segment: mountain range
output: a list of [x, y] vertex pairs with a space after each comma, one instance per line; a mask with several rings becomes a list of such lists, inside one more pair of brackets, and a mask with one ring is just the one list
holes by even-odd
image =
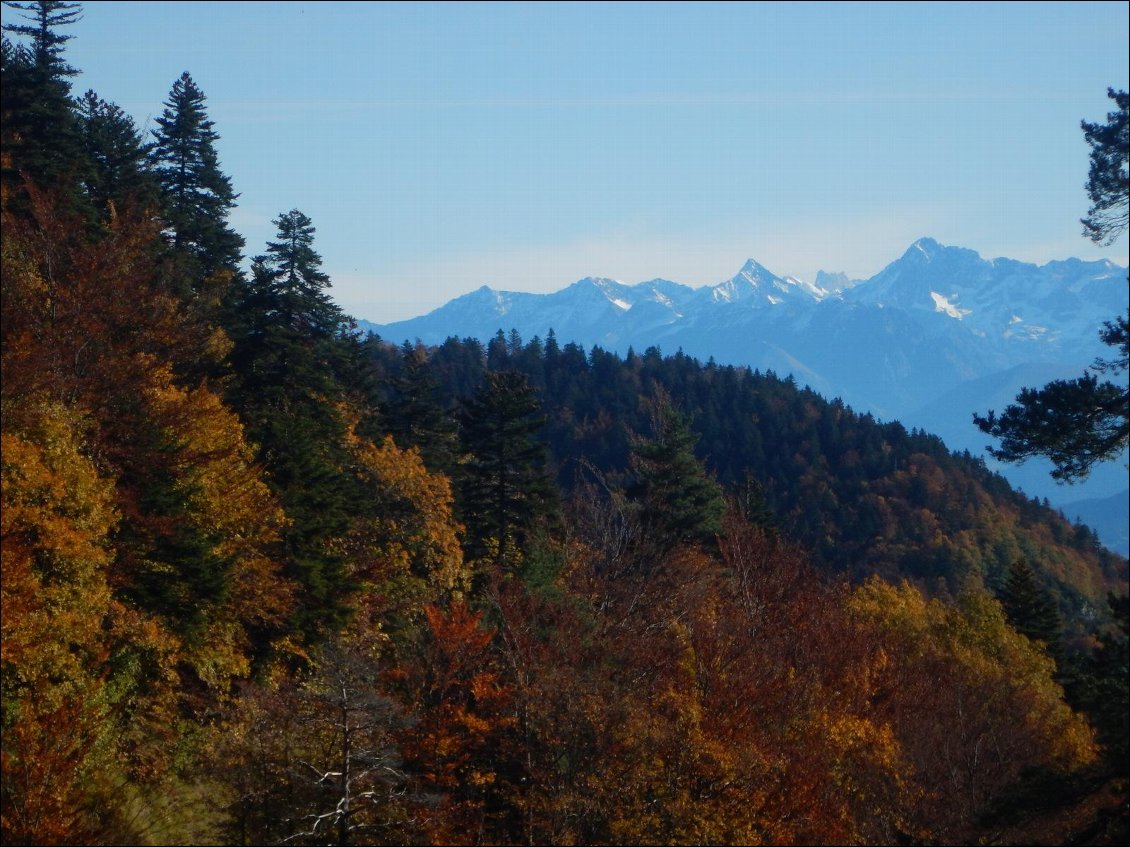
[[695, 288], [662, 278], [629, 285], [612, 279], [588, 277], [552, 294], [499, 291], [483, 286], [423, 316], [384, 325], [359, 320], [359, 326], [391, 342], [414, 341], [437, 345], [452, 336], [484, 339], [515, 329], [527, 339], [552, 333], [560, 341], [619, 352], [654, 348], [791, 376], [827, 397], [839, 397], [855, 410], [938, 434], [953, 450], [970, 450], [1032, 497], [1045, 497], [1070, 518], [1083, 518], [1113, 550], [1130, 552], [1127, 512], [1109, 504], [1125, 502], [1128, 485], [1125, 458], [1099, 467], [1086, 482], [1066, 487], [1050, 480], [1048, 462], [1033, 460], [1019, 466], [999, 465], [983, 451], [991, 441], [972, 424], [973, 412], [1002, 411], [1024, 387], [1077, 376], [1098, 357], [1109, 358], [1114, 352], [1097, 337], [1103, 323], [1128, 310], [1127, 270], [1109, 261], [1062, 260], [1037, 265], [1006, 258], [984, 259], [976, 251], [921, 238], [874, 277], [854, 281], [843, 274], [820, 272], [813, 283], [774, 273], [751, 258], [735, 276], [716, 285]]

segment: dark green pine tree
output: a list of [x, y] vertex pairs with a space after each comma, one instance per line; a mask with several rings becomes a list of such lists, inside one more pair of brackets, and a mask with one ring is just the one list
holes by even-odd
[[713, 545], [721, 528], [725, 505], [721, 489], [708, 475], [693, 452], [697, 440], [684, 419], [668, 402], [661, 402], [653, 420], [654, 436], [649, 439], [637, 439], [629, 461], [635, 478], [627, 493], [639, 508], [647, 539], [662, 552], [680, 544]]
[[294, 209], [276, 219], [279, 240], [268, 243], [266, 254], [254, 258], [251, 279], [235, 285], [229, 328], [234, 345], [230, 358], [233, 370], [228, 398], [247, 428], [248, 438], [256, 444], [270, 483], [292, 523], [284, 536], [289, 574], [304, 586], [306, 596], [295, 625], [310, 638], [338, 627], [347, 615], [343, 559], [333, 543], [347, 531], [359, 495], [348, 473], [349, 461], [345, 446], [346, 427], [340, 409], [350, 389], [342, 375], [350, 372], [358, 343], [348, 332], [349, 322], [326, 292], [330, 279], [320, 270], [321, 258], [313, 249], [314, 228], [306, 215]]
[[1085, 139], [1091, 148], [1089, 173], [1086, 186], [1092, 205], [1082, 222], [1084, 226], [1084, 235], [1097, 243], [1111, 244], [1127, 228], [1130, 203], [1130, 171], [1127, 164], [1130, 159], [1130, 94], [1108, 87], [1108, 97], [1117, 107], [1116, 111], [1108, 113], [1106, 124], [1081, 122]]
[[164, 215], [174, 253], [192, 290], [197, 290], [205, 279], [220, 271], [236, 272], [244, 239], [227, 225], [227, 217], [237, 198], [229, 178], [221, 171], [215, 144], [219, 137], [204, 108], [206, 97], [186, 71], [174, 84], [162, 115], [156, 121], [152, 159], [160, 187]]
[[[133, 580], [127, 592], [140, 607], [163, 615], [172, 630], [191, 642], [203, 634], [216, 609], [229, 594], [232, 559], [216, 553], [216, 539], [190, 521], [185, 513], [186, 503], [195, 493], [179, 482], [175, 473], [161, 466], [141, 469], [139, 482], [138, 514], [124, 526], [118, 541], [122, 566], [133, 572]], [[170, 453], [176, 448], [167, 444], [164, 449]]]
[[764, 486], [751, 471], [747, 469], [740, 483], [736, 488], [735, 495], [736, 504], [740, 514], [750, 525], [761, 530], [771, 537], [775, 537], [777, 533], [776, 519], [768, 502]]
[[338, 340], [347, 328], [348, 319], [326, 292], [330, 285], [330, 278], [321, 270], [322, 258], [313, 248], [315, 229], [310, 218], [299, 210], [293, 209], [272, 221], [278, 228], [277, 241], [268, 242], [266, 254], [255, 259], [258, 268], [256, 285], [278, 310], [281, 323], [309, 338], [321, 340]]
[[[1105, 323], [1099, 338], [1116, 351], [1111, 359], [1099, 359], [1080, 378], [1054, 381], [1039, 389], [1025, 388], [999, 417], [991, 409], [986, 416], [974, 415], [974, 422], [983, 432], [1001, 439], [1000, 448], [988, 448], [991, 455], [1008, 462], [1020, 462], [1032, 456], [1047, 456], [1055, 466], [1051, 476], [1066, 481], [1086, 478], [1096, 463], [1119, 458], [1130, 442], [1130, 392], [1124, 379], [1099, 379], [1099, 374], [1119, 375], [1130, 369], [1130, 313]], [[1089, 176], [1086, 188], [1093, 204], [1083, 222], [1085, 234], [1094, 242], [1109, 244], [1127, 228], [1130, 187], [1127, 164], [1130, 157], [1130, 94], [1108, 88], [1108, 94], [1118, 109], [1108, 114], [1107, 124], [1082, 123], [1085, 139], [1091, 147]]]
[[62, 189], [64, 194], [83, 176], [86, 164], [70, 94], [70, 78], [80, 73], [63, 59], [64, 44], [74, 36], [59, 32], [59, 28], [76, 23], [81, 18], [80, 4], [42, 0], [32, 3], [5, 2], [7, 6], [21, 11], [27, 23], [3, 25], [4, 32], [29, 40], [28, 46], [4, 38], [0, 71], [0, 106], [4, 152], [11, 158], [4, 168], [4, 182], [18, 189], [25, 177], [41, 188]]
[[1054, 603], [1043, 589], [1030, 565], [1023, 558], [1018, 558], [1010, 565], [1006, 582], [1000, 594], [1000, 600], [1009, 622], [1014, 629], [1033, 641], [1042, 642], [1048, 654], [1059, 661], [1062, 657], [1062, 623]]
[[93, 208], [102, 216], [109, 216], [123, 202], [149, 207], [157, 202], [159, 189], [148, 158], [150, 149], [131, 117], [115, 104], [104, 100], [90, 89], [77, 102], [77, 113], [80, 136], [89, 165], [84, 181], [85, 192]]
[[556, 504], [546, 469], [546, 447], [538, 438], [546, 422], [537, 395], [524, 374], [514, 371], [488, 372], [476, 394], [464, 403], [461, 416], [461, 442], [469, 457], [462, 467], [461, 492], [461, 515], [467, 530], [466, 551], [469, 559], [488, 559], [499, 569], [518, 566], [542, 522], [555, 512]]
[[1081, 700], [1096, 729], [1098, 736], [1106, 751], [1107, 760], [1125, 780], [1130, 762], [1130, 657], [1130, 600], [1126, 594], [1118, 595], [1111, 593], [1107, 598], [1115, 625], [1114, 630], [1100, 634], [1100, 645], [1089, 658], [1080, 682]]
[[425, 348], [405, 342], [402, 348], [402, 372], [389, 381], [393, 396], [382, 406], [382, 421], [386, 430], [401, 448], [418, 448], [428, 470], [451, 476], [455, 469], [458, 457], [458, 426], [453, 417], [443, 409], [438, 399], [438, 384], [428, 363], [428, 355]]

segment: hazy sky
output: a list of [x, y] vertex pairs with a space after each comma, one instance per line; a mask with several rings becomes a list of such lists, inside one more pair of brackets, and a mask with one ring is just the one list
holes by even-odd
[[91, 87], [151, 127], [175, 79], [187, 69], [204, 92], [218, 133], [221, 164], [241, 196], [232, 220], [251, 254], [262, 252], [276, 215], [295, 207], [312, 217], [335, 299], [351, 314], [381, 323], [422, 313], [483, 284], [514, 290], [553, 291], [589, 274], [636, 282], [660, 276], [696, 286], [731, 277], [751, 256], [775, 272], [811, 280], [819, 269], [870, 277], [924, 234], [983, 254], [1040, 262], [1072, 255], [1127, 263], [1127, 237], [1106, 249], [1081, 237], [1088, 152], [1078, 122], [1106, 120], [1108, 87], [1128, 88], [1128, 3], [630, 3], [408, 3], [88, 2], [66, 58], [84, 73], [73, 83], [76, 95]]

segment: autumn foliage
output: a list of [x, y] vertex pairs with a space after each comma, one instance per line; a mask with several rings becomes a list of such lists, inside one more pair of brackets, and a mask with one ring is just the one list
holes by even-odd
[[[244, 273], [226, 217], [236, 195], [217, 167], [202, 93], [185, 73], [167, 104], [165, 132], [190, 108], [181, 143], [206, 150], [210, 182], [180, 186], [200, 202], [170, 206], [169, 146], [153, 161], [126, 115], [90, 93], [83, 113], [112, 135], [74, 135], [71, 171], [29, 130], [36, 78], [67, 115], [61, 65], [35, 69], [35, 52], [5, 41], [0, 442], [2, 825], [4, 843], [819, 844], [960, 843], [1029, 841], [1056, 800], [1065, 811], [1061, 837], [1118, 843], [1119, 752], [1124, 743], [1126, 634], [1105, 611], [1106, 591], [1125, 587], [1126, 562], [1097, 549], [1092, 538], [925, 435], [868, 420], [779, 379], [651, 351], [626, 358], [516, 335], [400, 349], [358, 334], [330, 298], [310, 219], [296, 209], [278, 216], [280, 234]], [[1024, 560], [1027, 607], [1005, 589], [1008, 567]], [[110, 174], [105, 145], [112, 140], [126, 165]], [[65, 25], [67, 4], [43, 3], [50, 19]], [[1028, 607], [1044, 610], [1048, 626], [1032, 628]]]

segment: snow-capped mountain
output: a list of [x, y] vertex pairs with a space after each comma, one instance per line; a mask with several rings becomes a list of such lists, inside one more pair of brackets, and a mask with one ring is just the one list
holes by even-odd
[[700, 290], [697, 300], [704, 304], [741, 304], [754, 308], [767, 308], [789, 303], [806, 303], [811, 300], [820, 300], [829, 294], [826, 290], [792, 277], [779, 277], [750, 258], [736, 276], [715, 286]]
[[[1095, 358], [1113, 355], [1097, 336], [1102, 324], [1127, 311], [1127, 271], [1111, 262], [1068, 259], [1039, 266], [1006, 258], [984, 259], [974, 251], [922, 238], [891, 264], [868, 280], [851, 280], [844, 275], [821, 272], [813, 283], [775, 273], [750, 259], [735, 276], [716, 285], [696, 288], [661, 279], [631, 285], [604, 278], [585, 278], [553, 294], [530, 294], [479, 288], [422, 317], [386, 325], [360, 323], [390, 342], [417, 340], [436, 345], [450, 336], [488, 338], [515, 328], [527, 339], [554, 331], [559, 342], [601, 347], [621, 353], [652, 347], [791, 375], [827, 397], [838, 396], [854, 408], [943, 435], [949, 447], [982, 455], [989, 440], [972, 425], [972, 413], [1003, 409], [1022, 385], [1043, 385], [1037, 375], [1078, 376]], [[1125, 463], [1113, 463], [1097, 472], [1086, 486], [1060, 487], [1048, 479], [1045, 467], [997, 468], [1027, 492], [1058, 504], [1107, 496], [1128, 488]]]
[[1107, 320], [1124, 310], [1127, 295], [1126, 270], [1107, 261], [1089, 262], [1073, 259], [1038, 266], [1003, 258], [984, 260], [973, 250], [942, 246], [926, 237], [914, 243], [902, 257], [865, 283], [844, 294], [848, 301], [906, 309], [915, 313], [930, 312], [962, 323], [973, 335], [983, 335], [990, 341], [1032, 343], [1027, 353], [1042, 361], [1057, 357], [1065, 347], [1085, 338], [1091, 344], [1097, 337], [1096, 317], [1105, 315]]

